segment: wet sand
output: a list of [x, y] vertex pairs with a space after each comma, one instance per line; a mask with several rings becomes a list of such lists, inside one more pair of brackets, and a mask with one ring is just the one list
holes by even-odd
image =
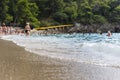
[[3, 40], [0, 40], [0, 80], [120, 80], [120, 68], [108, 67], [99, 66], [90, 64], [79, 63], [75, 62], [61, 60], [57, 59], [53, 59], [46, 57], [38, 55], [25, 51], [24, 48], [18, 46], [12, 42]]

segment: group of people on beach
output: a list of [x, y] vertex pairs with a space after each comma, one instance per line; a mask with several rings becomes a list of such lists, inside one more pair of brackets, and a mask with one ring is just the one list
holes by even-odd
[[7, 25], [4, 23], [2, 23], [0, 27], [0, 33], [1, 35], [12, 34], [14, 32], [15, 32], [13, 28], [9, 26], [5, 26]]
[[30, 34], [30, 32], [31, 28], [29, 23], [27, 22], [24, 29], [17, 28], [9, 26], [8, 26], [4, 23], [1, 24], [0, 29], [0, 33], [1, 35], [14, 34], [25, 34], [27, 36], [31, 35]]
[[[26, 36], [30, 36], [31, 31], [31, 27], [29, 22], [27, 22], [24, 28], [24, 29], [17, 28], [19, 29], [17, 29], [10, 26], [6, 26], [6, 24], [4, 23], [1, 24], [0, 29], [0, 33], [1, 35], [14, 34], [25, 34]], [[108, 31], [106, 36], [110, 37], [112, 35], [111, 31]], [[101, 35], [103, 34], [101, 33], [100, 33]]]

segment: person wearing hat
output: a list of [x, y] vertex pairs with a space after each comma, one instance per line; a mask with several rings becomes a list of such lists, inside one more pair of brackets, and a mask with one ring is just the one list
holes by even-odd
[[5, 23], [2, 23], [1, 27], [2, 25], [2, 34], [7, 34], [7, 28]]
[[25, 33], [28, 37], [30, 34], [30, 32], [31, 28], [29, 23], [26, 23], [25, 29]]

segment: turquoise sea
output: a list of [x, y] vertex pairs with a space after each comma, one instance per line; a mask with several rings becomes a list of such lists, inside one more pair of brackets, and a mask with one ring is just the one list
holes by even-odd
[[93, 33], [91, 34], [84, 34], [84, 35], [81, 33], [75, 33], [73, 34], [56, 34], [42, 35], [32, 34], [34, 35], [27, 37], [29, 36], [14, 35], [10, 35], [2, 36], [2, 39], [12, 41], [18, 45], [23, 47], [28, 51], [32, 52], [41, 56], [44, 56], [57, 59], [64, 60], [72, 62], [76, 62], [80, 63], [91, 64], [100, 66], [115, 67], [120, 68], [120, 33], [114, 33], [109, 37], [105, 35], [108, 33], [103, 33], [102, 35]]

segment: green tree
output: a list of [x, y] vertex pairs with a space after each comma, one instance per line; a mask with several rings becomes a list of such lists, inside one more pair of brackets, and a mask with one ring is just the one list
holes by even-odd
[[[35, 0], [35, 2], [37, 5], [39, 9], [39, 10], [38, 14], [39, 12], [38, 17], [39, 20], [45, 18], [49, 16], [49, 8], [48, 1], [50, 0]], [[32, 1], [34, 0], [30, 0]]]
[[120, 10], [119, 12], [120, 8], [119, 5], [120, 7], [120, 1], [118, 0], [112, 0], [108, 2], [110, 3], [108, 4], [110, 7], [109, 13], [107, 18], [109, 22], [115, 23], [119, 23], [120, 21], [119, 22], [120, 18], [119, 20], [120, 16], [119, 17], [120, 13]]
[[62, 24], [68, 23], [68, 15], [66, 13], [60, 12], [56, 12], [53, 17], [55, 21], [56, 21]]
[[61, 24], [72, 23], [75, 21], [85, 24], [103, 24], [108, 22], [111, 23], [120, 23], [120, 0], [0, 0], [0, 10], [1, 12], [0, 17], [0, 21], [6, 21], [8, 22], [13, 21], [16, 23], [20, 24], [24, 24], [25, 22], [29, 22], [34, 26], [38, 27], [41, 21], [41, 24], [46, 25], [44, 24], [48, 25]]
[[78, 6], [76, 2], [71, 2], [68, 4], [67, 2], [65, 9], [64, 7], [64, 11], [63, 12], [67, 14], [69, 22], [74, 22], [76, 19], [78, 15]]
[[118, 6], [112, 11], [111, 15], [112, 17], [111, 22], [120, 23], [120, 5]]
[[45, 18], [43, 19], [47, 18], [47, 19], [52, 17], [56, 12], [61, 12], [62, 11], [64, 7], [64, 3], [63, 0], [37, 0], [35, 1], [36, 3], [39, 8], [39, 19], [41, 19]]
[[17, 0], [10, 0], [8, 6], [9, 4], [9, 11], [8, 12], [10, 16], [11, 14], [12, 18], [13, 19], [9, 20], [9, 22], [13, 22], [14, 23], [13, 26], [16, 26], [14, 24], [16, 23], [17, 17], [17, 13], [16, 15], [17, 9], [17, 5], [15, 4], [19, 1]]
[[8, 13], [9, 5], [8, 7], [9, 0], [0, 0], [0, 13], [1, 11], [0, 16], [0, 21], [2, 21], [11, 20], [12, 18]]
[[27, 23], [25, 22], [30, 22], [32, 25], [36, 27], [39, 26], [39, 22], [37, 18], [36, 19], [37, 15], [37, 12], [38, 8], [35, 3], [31, 3], [27, 1], [29, 0], [20, 0], [15, 4], [17, 5], [16, 14], [15, 13], [16, 17], [15, 18], [17, 23], [22, 24]]
[[84, 24], [92, 24], [93, 22], [93, 16], [92, 7], [90, 6], [88, 1], [84, 1], [86, 2], [82, 2], [79, 9], [79, 13], [78, 18], [80, 21], [78, 21]]
[[105, 17], [100, 15], [94, 15], [94, 23], [99, 24], [103, 24], [107, 23], [107, 21]]

